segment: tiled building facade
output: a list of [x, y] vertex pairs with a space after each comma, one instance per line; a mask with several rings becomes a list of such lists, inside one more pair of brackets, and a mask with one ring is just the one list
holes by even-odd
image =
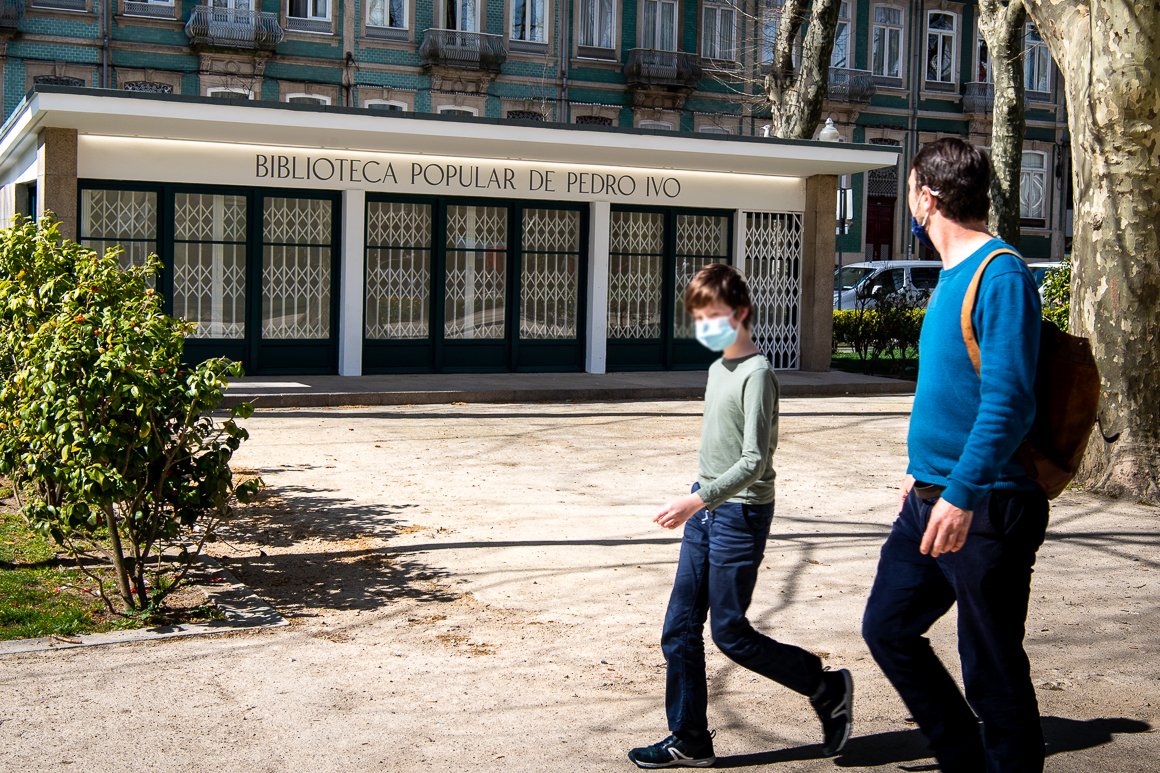
[[[759, 90], [782, 0], [211, 0], [0, 0], [0, 51], [6, 116], [35, 84], [67, 85], [360, 108], [631, 128], [760, 136], [766, 123]], [[842, 3], [825, 110], [845, 141], [897, 147], [903, 169], [918, 146], [938, 136], [958, 135], [982, 146], [989, 144], [991, 96], [989, 61], [979, 35], [976, 4], [941, 0], [851, 0]], [[1033, 28], [1027, 27], [1025, 54], [1028, 123], [1022, 180], [1024, 228], [1021, 248], [1031, 258], [1059, 258], [1068, 246], [1066, 124], [1057, 72]], [[850, 222], [837, 244], [847, 259], [914, 256], [908, 234], [901, 174], [887, 170], [847, 179]]]

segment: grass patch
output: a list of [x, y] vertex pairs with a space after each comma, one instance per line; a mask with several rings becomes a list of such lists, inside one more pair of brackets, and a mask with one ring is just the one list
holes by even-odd
[[852, 351], [840, 349], [832, 354], [831, 369], [851, 373], [856, 373], [911, 380], [916, 380], [918, 363], [916, 359], [907, 359], [891, 358], [889, 353], [883, 354], [877, 361], [863, 361]]
[[[206, 601], [202, 591], [191, 588], [183, 589], [167, 599], [165, 607], [151, 614], [127, 616], [110, 611], [96, 593], [95, 582], [68, 559], [59, 556], [54, 542], [30, 529], [21, 516], [6, 503], [0, 503], [0, 640], [8, 640], [57, 636], [70, 637], [82, 634], [186, 622], [202, 622], [223, 617], [220, 611]], [[107, 589], [112, 587], [113, 575], [111, 568], [97, 567], [95, 571], [105, 580]]]

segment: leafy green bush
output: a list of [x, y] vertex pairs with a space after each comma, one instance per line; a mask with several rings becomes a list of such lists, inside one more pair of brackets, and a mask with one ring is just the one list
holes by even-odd
[[1069, 323], [1070, 294], [1071, 286], [1071, 267], [1068, 262], [1063, 265], [1050, 269], [1047, 273], [1042, 286], [1043, 298], [1042, 314], [1044, 318], [1053, 322], [1062, 330], [1067, 332]]
[[[145, 267], [122, 269], [115, 250], [101, 255], [62, 238], [55, 223], [47, 218], [38, 223], [20, 219], [0, 235], [0, 470], [13, 480], [25, 518], [79, 559], [97, 553], [114, 565], [118, 594], [130, 610], [153, 609], [181, 583], [220, 520], [229, 516], [234, 502], [255, 492], [258, 480], [235, 485], [228, 462], [247, 434], [233, 419], [251, 414], [249, 404], [233, 410], [232, 417], [219, 422], [208, 414], [220, 404], [228, 377], [241, 375], [240, 364], [219, 358], [188, 369], [181, 363], [184, 340], [194, 326], [163, 314], [161, 297], [148, 285], [159, 265], [154, 258]], [[101, 583], [100, 594], [113, 607]]]
[[865, 304], [860, 304], [853, 309], [834, 311], [832, 350], [836, 352], [839, 346], [848, 346], [857, 356], [867, 374], [873, 373], [884, 355], [900, 365], [908, 360], [917, 360], [919, 335], [926, 310], [919, 306], [925, 299], [894, 294], [879, 298], [875, 307], [867, 308]]

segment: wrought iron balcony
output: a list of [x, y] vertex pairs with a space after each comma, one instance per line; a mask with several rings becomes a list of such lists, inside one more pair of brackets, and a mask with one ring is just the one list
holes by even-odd
[[628, 86], [632, 89], [659, 87], [675, 87], [683, 89], [694, 89], [703, 76], [703, 69], [697, 55], [691, 53], [650, 49], [631, 49], [624, 70]]
[[425, 66], [434, 66], [483, 71], [498, 73], [507, 57], [507, 50], [503, 43], [503, 36], [456, 30], [430, 28], [425, 30], [423, 40], [419, 49], [419, 55]]
[[963, 108], [965, 114], [979, 114], [992, 115], [994, 106], [994, 84], [986, 82], [970, 82], [965, 85], [963, 95]]
[[207, 6], [197, 6], [193, 10], [186, 25], [186, 33], [192, 46], [273, 51], [284, 35], [277, 13]]
[[23, 0], [0, 0], [0, 29], [7, 30], [16, 30], [24, 14], [25, 4]]
[[876, 92], [876, 86], [873, 81], [871, 72], [867, 70], [861, 70], [830, 67], [828, 71], [828, 80], [827, 97], [834, 101], [854, 103], [868, 103]]

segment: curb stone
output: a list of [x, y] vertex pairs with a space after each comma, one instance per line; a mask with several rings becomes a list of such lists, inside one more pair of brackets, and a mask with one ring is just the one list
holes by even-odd
[[129, 643], [263, 628], [286, 627], [291, 623], [266, 602], [257, 596], [214, 558], [203, 555], [200, 559], [205, 571], [222, 578], [223, 582], [205, 590], [208, 602], [212, 603], [225, 615], [225, 619], [207, 622], [157, 626], [148, 628], [81, 635], [73, 637], [56, 636], [0, 642], [0, 656], [104, 645]]

